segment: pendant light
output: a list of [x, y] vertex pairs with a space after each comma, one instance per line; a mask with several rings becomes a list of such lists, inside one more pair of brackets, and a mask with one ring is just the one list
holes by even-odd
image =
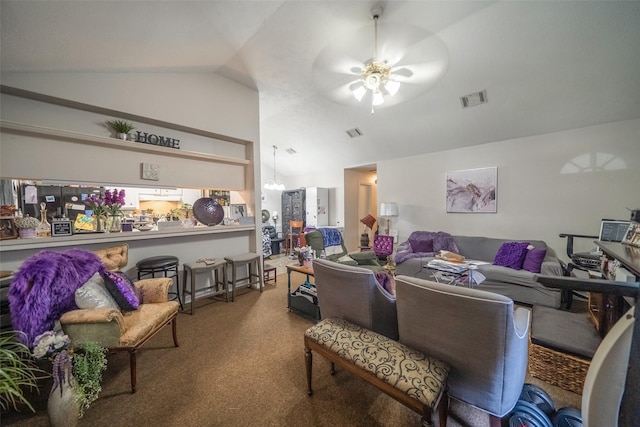
[[274, 175], [273, 180], [269, 180], [266, 184], [265, 182], [264, 189], [269, 190], [274, 190], [281, 191], [285, 190], [285, 188], [284, 184], [283, 184], [277, 180], [276, 175], [276, 154], [277, 146], [273, 145], [273, 165]]

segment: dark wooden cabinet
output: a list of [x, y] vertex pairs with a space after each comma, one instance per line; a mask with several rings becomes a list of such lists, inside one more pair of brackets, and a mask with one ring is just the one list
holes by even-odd
[[306, 225], [306, 193], [305, 189], [298, 189], [294, 190], [282, 191], [282, 227], [283, 235], [287, 234], [289, 230], [290, 221], [303, 221], [303, 229]]

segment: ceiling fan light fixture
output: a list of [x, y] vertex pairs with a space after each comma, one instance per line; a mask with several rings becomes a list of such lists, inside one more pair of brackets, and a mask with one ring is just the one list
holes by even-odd
[[400, 86], [399, 82], [390, 79], [391, 73], [391, 68], [386, 61], [380, 61], [377, 56], [378, 32], [377, 27], [378, 19], [382, 12], [382, 9], [379, 5], [370, 10], [370, 16], [374, 21], [374, 54], [373, 58], [364, 68], [360, 73], [361, 84], [351, 88], [353, 94], [356, 99], [361, 102], [368, 90], [372, 92], [371, 102], [372, 106], [371, 113], [374, 114], [374, 107], [384, 103], [384, 99], [383, 90], [391, 96], [395, 95], [399, 90]]
[[373, 93], [372, 104], [373, 106], [377, 106], [383, 104], [384, 102], [384, 97], [380, 91], [378, 91]]
[[364, 96], [366, 94], [367, 90], [364, 85], [360, 85], [355, 89], [354, 89], [352, 93], [353, 93], [354, 97], [360, 102]]
[[388, 80], [385, 86], [385, 88], [388, 92], [390, 96], [394, 96], [398, 91], [400, 87], [400, 83], [396, 81], [392, 80]]

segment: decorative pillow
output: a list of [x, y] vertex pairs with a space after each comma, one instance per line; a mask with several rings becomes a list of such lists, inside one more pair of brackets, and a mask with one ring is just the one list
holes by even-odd
[[394, 295], [394, 291], [392, 283], [392, 277], [385, 271], [377, 271], [374, 273], [377, 281], [383, 289], [393, 296]]
[[521, 270], [527, 251], [527, 247], [529, 246], [529, 242], [504, 242], [498, 250], [493, 263], [494, 265], [507, 267], [518, 270]]
[[111, 295], [118, 304], [121, 310], [126, 311], [136, 310], [139, 305], [139, 299], [136, 294], [134, 286], [130, 279], [123, 272], [119, 271], [112, 272], [110, 271], [105, 271], [103, 275], [106, 287]]
[[434, 252], [434, 241], [431, 239], [425, 239], [427, 240], [409, 238], [409, 243], [413, 252], [422, 252], [426, 253], [430, 252]]
[[522, 268], [533, 273], [541, 273], [541, 265], [546, 255], [547, 249], [545, 248], [536, 248], [534, 247], [526, 251], [526, 252]]
[[114, 308], [120, 310], [119, 306], [107, 290], [103, 279], [99, 272], [97, 272], [88, 281], [75, 291], [75, 301], [77, 306], [82, 309], [105, 308]]

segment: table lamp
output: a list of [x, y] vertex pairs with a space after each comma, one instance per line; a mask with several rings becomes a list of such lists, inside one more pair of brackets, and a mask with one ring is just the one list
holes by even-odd
[[367, 231], [367, 227], [372, 230], [376, 220], [371, 214], [369, 214], [360, 220], [365, 226], [363, 233], [361, 234], [360, 243], [360, 247], [368, 247], [370, 243], [369, 235]]
[[379, 216], [387, 218], [387, 223], [386, 234], [389, 235], [391, 228], [391, 217], [398, 216], [398, 205], [394, 202], [381, 202], [379, 210]]

